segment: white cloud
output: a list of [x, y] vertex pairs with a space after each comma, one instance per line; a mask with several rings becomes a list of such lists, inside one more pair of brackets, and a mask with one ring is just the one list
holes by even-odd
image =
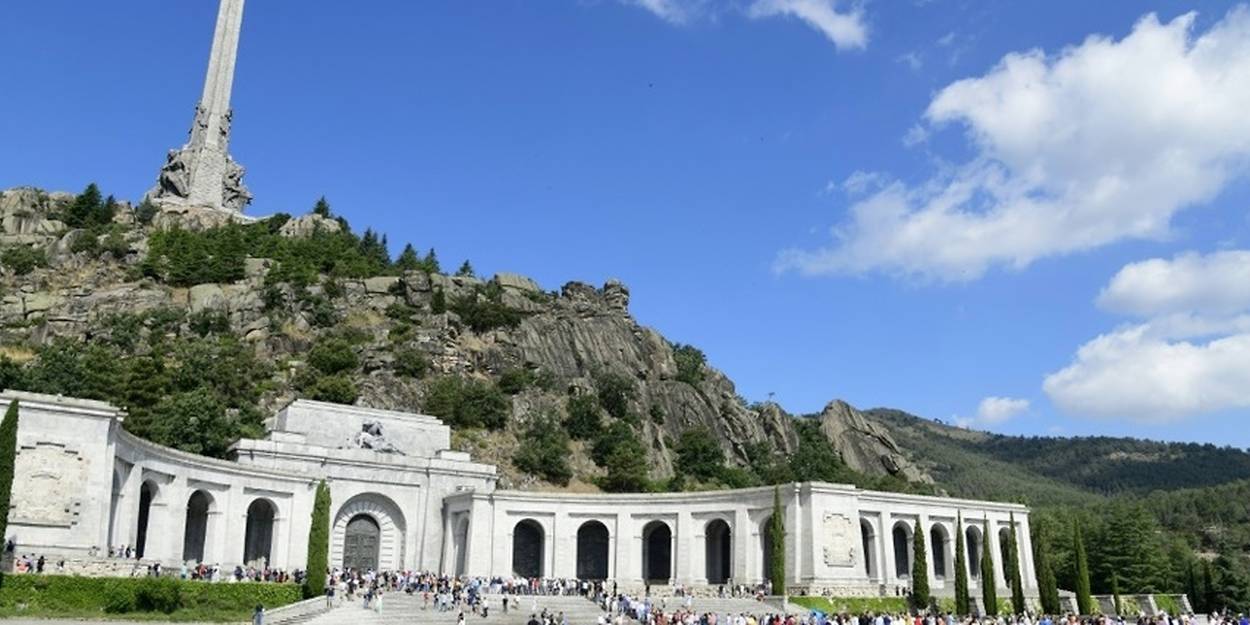
[[857, 8], [846, 12], [838, 12], [836, 0], [754, 0], [746, 12], [751, 18], [760, 18], [778, 16], [786, 16], [798, 18], [822, 33], [839, 49], [864, 49], [868, 42], [868, 30], [862, 11]]
[[858, 170], [847, 177], [841, 186], [849, 196], [860, 196], [872, 190], [879, 188], [887, 182], [886, 178], [879, 172], [869, 172]]
[[1030, 402], [1026, 399], [990, 396], [983, 399], [978, 406], [977, 419], [980, 423], [991, 424], [996, 424], [1004, 422], [1029, 410]]
[[958, 124], [975, 150], [975, 157], [916, 186], [897, 182], [851, 205], [847, 219], [832, 229], [834, 241], [827, 248], [783, 250], [776, 267], [809, 275], [879, 272], [942, 281], [978, 279], [990, 267], [1024, 268], [1038, 259], [1092, 249], [1128, 238], [1163, 238], [1170, 234], [1170, 220], [1178, 211], [1207, 201], [1245, 171], [1250, 149], [1250, 8], [1238, 7], [1201, 35], [1193, 33], [1193, 12], [1163, 24], [1152, 14], [1141, 19], [1123, 40], [1092, 37], [1051, 57], [1038, 50], [1009, 54], [985, 75], [955, 82], [936, 94], [923, 117], [931, 128]]
[[1239, 333], [1204, 341], [1176, 340], [1156, 332], [1149, 323], [1119, 329], [1100, 336], [1080, 347], [1072, 364], [1046, 377], [1042, 387], [1054, 403], [1065, 412], [1086, 416], [1126, 419], [1152, 423], [1176, 422], [1195, 415], [1250, 406], [1250, 334]]
[[916, 71], [920, 70], [923, 66], [923, 57], [918, 52], [910, 51], [897, 57], [895, 61], [908, 66], [911, 70]]
[[624, 3], [637, 6], [645, 9], [667, 22], [675, 24], [685, 24], [705, 10], [706, 0], [619, 0]]
[[1125, 265], [1099, 294], [1097, 303], [1105, 309], [1147, 318], [1144, 322], [1128, 325], [1099, 336], [1081, 346], [1069, 366], [1047, 376], [1042, 387], [1054, 403], [1064, 411], [1078, 415], [1160, 423], [1178, 421], [1200, 414], [1250, 407], [1250, 297], [1250, 250], [1227, 250], [1204, 255], [1188, 252], [1169, 259], [1156, 258]]
[[1121, 269], [1099, 295], [1098, 303], [1103, 309], [1146, 317], [1197, 310], [1207, 314], [1230, 314], [1250, 308], [1250, 250], [1229, 250], [1203, 256], [1192, 252], [1178, 255], [1170, 260], [1157, 258], [1130, 264]]

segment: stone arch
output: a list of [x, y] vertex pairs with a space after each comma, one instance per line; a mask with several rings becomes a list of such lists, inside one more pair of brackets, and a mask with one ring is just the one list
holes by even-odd
[[257, 498], [251, 502], [247, 510], [246, 519], [243, 560], [244, 564], [264, 566], [270, 563], [272, 559], [272, 549], [277, 507], [271, 500], [264, 498]]
[[984, 544], [982, 532], [980, 528], [975, 525], [969, 525], [965, 530], [966, 556], [968, 561], [965, 563], [968, 568], [971, 579], [980, 579], [980, 565], [981, 555]]
[[863, 559], [865, 574], [871, 579], [876, 579], [879, 574], [877, 543], [876, 533], [871, 522], [867, 519], [860, 519], [860, 525]]
[[1009, 542], [1011, 533], [1009, 527], [1001, 527], [998, 533], [998, 543], [1000, 560], [999, 561], [1003, 571], [1004, 582], [1006, 587], [1010, 588], [1012, 583], [1011, 576], [1008, 572], [1008, 564], [1011, 560], [1010, 546]]
[[672, 542], [673, 538], [671, 528], [664, 521], [654, 520], [645, 525], [642, 532], [642, 566], [643, 579], [649, 583], [664, 585], [669, 584], [672, 576]]
[[331, 566], [340, 566], [345, 558], [348, 525], [353, 521], [359, 522], [352, 528], [358, 532], [353, 534], [357, 541], [353, 548], [360, 549], [359, 539], [368, 539], [366, 521], [359, 521], [361, 516], [371, 519], [377, 528], [377, 569], [382, 570], [403, 570], [406, 523], [400, 508], [389, 497], [376, 493], [363, 493], [350, 498], [340, 507], [334, 518], [331, 548]]
[[517, 576], [528, 578], [539, 578], [544, 577], [545, 532], [541, 524], [532, 519], [523, 519], [514, 526], [512, 536], [512, 573]]
[[760, 574], [761, 581], [766, 581], [771, 580], [771, 571], [774, 554], [776, 550], [772, 538], [772, 533], [771, 528], [774, 516], [770, 515], [759, 524], [760, 560], [761, 567]]
[[136, 538], [134, 546], [135, 556], [142, 559], [145, 555], [147, 548], [147, 540], [149, 531], [152, 527], [151, 510], [160, 494], [160, 488], [156, 483], [150, 480], [146, 480], [141, 484], [137, 515]]
[[215, 503], [213, 497], [207, 492], [203, 490], [195, 490], [188, 499], [186, 507], [182, 556], [182, 561], [199, 563], [203, 561], [208, 535], [209, 516], [212, 512]]
[[942, 523], [934, 523], [930, 529], [929, 542], [929, 548], [933, 565], [934, 574], [937, 579], [946, 579], [954, 576], [950, 548], [950, 534]]
[[732, 531], [729, 524], [724, 519], [712, 519], [705, 527], [705, 573], [708, 584], [724, 584], [728, 582], [731, 576], [732, 566]]
[[911, 524], [905, 521], [899, 520], [893, 526], [891, 534], [893, 543], [895, 576], [901, 579], [910, 577], [913, 559], [913, 530]]
[[577, 578], [583, 580], [604, 580], [608, 578], [609, 568], [609, 543], [610, 539], [608, 528], [601, 521], [591, 520], [583, 523], [577, 531], [576, 574]]

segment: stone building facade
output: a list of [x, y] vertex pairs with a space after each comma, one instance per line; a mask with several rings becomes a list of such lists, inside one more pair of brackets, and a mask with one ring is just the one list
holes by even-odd
[[[775, 552], [767, 527], [774, 510], [774, 487], [664, 494], [578, 494], [496, 490], [497, 468], [450, 449], [450, 428], [434, 417], [298, 400], [270, 419], [265, 439], [237, 441], [230, 461], [188, 454], [139, 439], [123, 430], [124, 412], [102, 402], [7, 391], [0, 401], [19, 401], [18, 453], [8, 535], [19, 553], [35, 553], [79, 563], [105, 561], [110, 546], [132, 548], [140, 560], [177, 568], [188, 562], [270, 566], [291, 570], [304, 567], [315, 488], [326, 479], [332, 495], [330, 563], [336, 567], [425, 570], [459, 575], [549, 577], [614, 580], [624, 588], [678, 584], [709, 591], [723, 584], [763, 583]], [[1028, 509], [1020, 505], [867, 491], [834, 483], [795, 483], [777, 489], [784, 512], [786, 570], [790, 588], [845, 596], [895, 594], [910, 584], [914, 528], [924, 530], [931, 587], [936, 595], [953, 595], [955, 565], [968, 566], [972, 589], [978, 588], [980, 553], [990, 550], [997, 584], [1005, 591], [1004, 550], [1014, 521], [1026, 594], [1036, 595]], [[969, 562], [954, 562], [956, 524], [962, 516]]]

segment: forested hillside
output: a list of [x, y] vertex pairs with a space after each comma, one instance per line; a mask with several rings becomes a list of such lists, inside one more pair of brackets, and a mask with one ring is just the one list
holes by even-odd
[[1072, 540], [1076, 522], [1081, 524], [1089, 554], [1092, 586], [1095, 593], [1112, 593], [1114, 580], [1121, 592], [1187, 592], [1200, 608], [1250, 606], [1250, 453], [1236, 448], [1106, 437], [1017, 437], [963, 429], [891, 409], [877, 408], [864, 413], [884, 426], [923, 471], [927, 471], [949, 494], [1026, 503], [1034, 508], [1033, 528], [1035, 545], [1050, 552], [1061, 588], [1075, 588]]

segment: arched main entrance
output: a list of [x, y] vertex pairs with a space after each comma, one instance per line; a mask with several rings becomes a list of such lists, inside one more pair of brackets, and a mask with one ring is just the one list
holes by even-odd
[[865, 519], [861, 519], [860, 525], [861, 529], [862, 550], [864, 561], [865, 573], [871, 579], [875, 579], [878, 574], [876, 541], [876, 537], [871, 523]]
[[145, 555], [148, 531], [151, 520], [151, 508], [158, 491], [158, 487], [150, 481], [144, 481], [140, 489], [139, 508], [137, 516], [137, 526], [135, 546], [135, 556], [142, 559]]
[[950, 565], [950, 558], [948, 552], [949, 536], [945, 527], [940, 524], [934, 524], [930, 531], [930, 550], [932, 554], [934, 572], [935, 578], [944, 580], [953, 574]]
[[585, 580], [604, 580], [608, 578], [609, 548], [609, 533], [607, 527], [599, 521], [587, 521], [581, 525], [577, 532], [576, 573], [578, 579]]
[[512, 571], [514, 575], [529, 578], [538, 578], [543, 577], [543, 562], [545, 538], [543, 529], [539, 523], [531, 519], [525, 519], [516, 524], [513, 532]]
[[910, 578], [912, 563], [912, 529], [906, 522], [900, 521], [895, 524], [892, 531], [892, 536], [894, 552], [895, 575], [899, 578]]
[[358, 524], [353, 535], [358, 537], [352, 541], [353, 551], [360, 553], [360, 540], [367, 540], [377, 547], [366, 550], [377, 570], [402, 570], [405, 565], [405, 542], [406, 532], [404, 514], [391, 498], [379, 493], [366, 492], [352, 496], [340, 506], [335, 514], [331, 532], [330, 561], [337, 564], [346, 561], [348, 554], [348, 524], [362, 515], [371, 520], [376, 532], [361, 532], [370, 528]]
[[370, 516], [365, 514], [358, 514], [349, 521], [346, 526], [342, 567], [346, 569], [354, 569], [362, 571], [378, 569], [381, 530], [378, 522]]
[[705, 531], [706, 546], [705, 547], [706, 577], [709, 584], [725, 584], [731, 576], [732, 533], [727, 521], [716, 519], [707, 524]]
[[276, 513], [275, 505], [267, 499], [259, 498], [248, 505], [244, 545], [244, 563], [251, 565], [266, 565], [271, 561], [274, 524]]
[[182, 556], [182, 561], [198, 563], [204, 561], [204, 553], [207, 536], [209, 512], [212, 505], [212, 497], [203, 490], [197, 490], [190, 497], [187, 503]]
[[668, 525], [661, 521], [652, 521], [644, 526], [642, 534], [642, 551], [643, 573], [644, 580], [657, 585], [668, 584], [671, 578], [672, 533]]

